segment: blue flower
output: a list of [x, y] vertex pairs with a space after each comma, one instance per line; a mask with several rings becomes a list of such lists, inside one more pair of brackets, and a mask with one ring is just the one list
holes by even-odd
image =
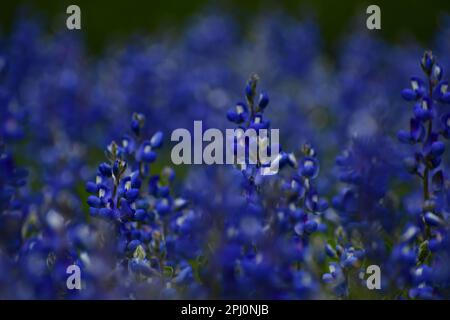
[[428, 75], [430, 75], [432, 71], [433, 67], [435, 63], [435, 58], [431, 51], [426, 51], [423, 56], [420, 62], [420, 64], [424, 72]]
[[414, 115], [415, 113], [416, 118], [422, 121], [426, 121], [430, 120], [434, 117], [433, 106], [432, 100], [428, 97], [424, 97], [423, 99], [416, 103], [414, 110]]
[[434, 261], [434, 255], [440, 255], [436, 239], [439, 235], [438, 230], [446, 225], [443, 215], [442, 196], [445, 183], [445, 175], [441, 167], [442, 161], [446, 148], [444, 143], [440, 140], [441, 136], [448, 139], [448, 114], [444, 113], [441, 117], [442, 130], [437, 130], [433, 121], [436, 115], [442, 114], [440, 108], [440, 103], [448, 103], [447, 82], [442, 80], [443, 74], [443, 68], [439, 65], [431, 51], [426, 51], [421, 61], [421, 66], [427, 78], [428, 87], [418, 80], [415, 87], [420, 89], [421, 94], [416, 93], [414, 97], [411, 91], [403, 91], [402, 95], [409, 100], [417, 100], [414, 111], [415, 117], [411, 121], [411, 128], [409, 133], [404, 131], [399, 132], [398, 137], [401, 142], [421, 143], [420, 151], [415, 151], [414, 156], [405, 158], [405, 163], [409, 172], [420, 177], [421, 181], [421, 206], [414, 211], [419, 218], [415, 225], [410, 223], [400, 239], [406, 243], [395, 248], [392, 254], [396, 262], [400, 261], [406, 268], [415, 263], [418, 267], [414, 276], [417, 285], [409, 290], [409, 297], [414, 298], [420, 298], [429, 299], [435, 296], [435, 291], [432, 284], [427, 282], [429, 277], [424, 277], [429, 267], [424, 263]]
[[442, 133], [445, 138], [448, 139], [450, 138], [450, 113], [445, 113], [441, 118], [441, 120], [443, 128], [443, 133]]
[[436, 87], [434, 91], [434, 96], [439, 102], [448, 104], [449, 102], [450, 104], [450, 92], [448, 92], [448, 81], [441, 81]]
[[228, 120], [235, 123], [240, 124], [246, 121], [247, 121], [248, 115], [248, 109], [245, 103], [241, 102], [237, 103], [234, 110], [232, 109], [227, 112], [227, 116]]
[[269, 103], [269, 97], [267, 93], [263, 92], [261, 92], [259, 98], [259, 100], [258, 105], [260, 109], [265, 109]]
[[156, 149], [161, 147], [162, 145], [164, 136], [162, 132], [160, 131], [159, 131], [153, 135], [150, 141], [151, 147]]
[[411, 88], [403, 89], [401, 93], [401, 94], [404, 99], [409, 101], [416, 100], [420, 99], [425, 93], [425, 88], [424, 83], [420, 78], [416, 77], [412, 77], [411, 80]]
[[106, 163], [103, 163], [99, 165], [98, 170], [99, 174], [107, 178], [112, 176], [112, 169], [110, 165]]
[[156, 159], [156, 154], [152, 149], [152, 145], [150, 141], [144, 141], [141, 145], [136, 156], [137, 161], [142, 162], [150, 163], [155, 161]]
[[412, 118], [410, 121], [410, 129], [409, 131], [401, 130], [399, 131], [398, 136], [399, 141], [403, 143], [409, 143], [413, 144], [415, 143], [422, 142], [425, 136], [425, 129], [421, 121], [417, 120], [419, 119]]
[[260, 113], [256, 113], [251, 121], [250, 125], [249, 127], [256, 130], [258, 133], [258, 130], [263, 129], [268, 129], [270, 125], [270, 121], [265, 119], [263, 119], [263, 115]]
[[313, 157], [305, 157], [300, 161], [299, 168], [299, 174], [305, 177], [314, 179], [318, 175], [319, 171], [319, 165], [317, 160]]

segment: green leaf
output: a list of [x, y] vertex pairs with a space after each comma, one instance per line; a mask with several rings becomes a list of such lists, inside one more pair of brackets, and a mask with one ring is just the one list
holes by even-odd
[[34, 211], [29, 214], [21, 228], [21, 235], [23, 240], [27, 239], [31, 237], [37, 233], [39, 228], [38, 223], [39, 220], [36, 212]]
[[138, 245], [133, 254], [133, 257], [138, 259], [141, 260], [145, 259], [146, 255], [144, 248], [140, 245]]
[[189, 260], [189, 262], [192, 268], [194, 277], [197, 282], [202, 283], [202, 281], [200, 275], [200, 270], [208, 263], [207, 258], [202, 255], [201, 255], [194, 259]]
[[418, 264], [420, 264], [424, 263], [428, 256], [430, 252], [428, 246], [428, 240], [426, 240], [420, 244], [419, 249], [418, 260]]
[[172, 277], [174, 273], [174, 271], [172, 267], [170, 266], [164, 266], [163, 271], [164, 276], [168, 278], [172, 278]]

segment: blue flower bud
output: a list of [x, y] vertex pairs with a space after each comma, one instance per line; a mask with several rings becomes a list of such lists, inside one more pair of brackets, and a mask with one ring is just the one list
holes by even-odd
[[128, 135], [124, 135], [122, 138], [120, 147], [118, 147], [118, 155], [121, 156], [128, 154], [130, 154], [134, 149], [134, 140], [130, 137]]
[[98, 187], [96, 183], [92, 182], [87, 182], [86, 185], [86, 191], [90, 193], [96, 194], [98, 191]]
[[419, 120], [412, 118], [410, 121], [410, 134], [412, 141], [417, 142], [419, 142], [423, 140], [425, 134], [425, 130], [422, 124]]
[[402, 90], [401, 94], [404, 99], [410, 101], [416, 100], [422, 97], [425, 93], [425, 87], [423, 82], [420, 78], [414, 77], [412, 77], [410, 81], [411, 85], [411, 88], [406, 89]]
[[247, 120], [248, 114], [248, 108], [246, 104], [242, 102], [238, 102], [235, 107], [235, 109], [231, 109], [227, 111], [227, 119], [232, 122], [235, 123], [239, 124]]
[[99, 165], [98, 170], [101, 175], [105, 177], [111, 177], [112, 173], [111, 167], [110, 165], [106, 163], [103, 163]]
[[147, 212], [146, 211], [142, 209], [139, 209], [135, 211], [134, 215], [134, 219], [138, 221], [144, 221], [147, 216]]
[[237, 113], [233, 110], [228, 110], [226, 115], [227, 117], [227, 118], [230, 122], [239, 123], [239, 117]]
[[442, 248], [442, 239], [438, 238], [433, 238], [429, 240], [428, 247], [431, 252], [436, 252]]
[[335, 280], [333, 276], [329, 273], [326, 273], [322, 275], [322, 280], [326, 283], [330, 283], [334, 281]]
[[125, 191], [125, 197], [128, 201], [133, 202], [135, 200], [139, 197], [139, 189], [130, 189]]
[[411, 134], [409, 131], [404, 130], [400, 130], [397, 135], [398, 140], [402, 143], [403, 143], [407, 144], [412, 143]]
[[419, 284], [426, 281], [429, 281], [432, 274], [432, 270], [429, 266], [424, 264], [418, 267], [413, 271], [413, 275], [415, 282], [415, 283]]
[[435, 63], [432, 69], [432, 78], [437, 81], [440, 81], [442, 79], [443, 71], [442, 67], [439, 64]]
[[426, 51], [423, 56], [421, 60], [421, 66], [424, 72], [429, 75], [431, 74], [432, 68], [435, 62], [435, 59], [431, 51]]
[[313, 220], [308, 220], [304, 225], [304, 231], [309, 234], [310, 234], [316, 231], [318, 227], [318, 226], [317, 222]]
[[416, 100], [417, 99], [417, 95], [415, 91], [411, 89], [407, 88], [401, 91], [401, 94], [404, 99], [410, 101]]
[[151, 147], [157, 149], [155, 148], [159, 148], [162, 146], [163, 140], [164, 135], [163, 134], [161, 131], [157, 131], [152, 137], [150, 141]]
[[256, 130], [257, 131], [261, 129], [268, 129], [270, 125], [270, 121], [268, 120], [263, 119], [263, 117], [261, 113], [257, 113], [259, 114], [256, 114], [251, 122], [249, 127]]
[[420, 287], [416, 287], [409, 290], [409, 296], [414, 299], [421, 299], [428, 300], [433, 298], [433, 288], [429, 286], [418, 286]]
[[414, 118], [413, 117], [410, 121], [410, 131], [400, 130], [397, 135], [398, 140], [403, 143], [413, 144], [419, 142], [420, 142], [424, 139], [425, 133], [425, 129], [422, 123], [418, 119]]
[[158, 200], [156, 204], [155, 208], [158, 213], [162, 215], [167, 214], [170, 210], [170, 205], [168, 199], [164, 198], [159, 200]]
[[427, 97], [425, 97], [415, 105], [414, 109], [414, 113], [417, 119], [421, 120], [422, 121], [426, 121], [432, 119], [433, 117], [432, 101]]
[[98, 208], [102, 206], [102, 202], [101, 199], [96, 196], [89, 196], [87, 200], [87, 202], [91, 207]]
[[298, 208], [294, 210], [290, 210], [289, 212], [292, 218], [294, 218], [296, 220], [301, 220], [302, 218], [306, 218], [307, 215], [304, 210]]
[[143, 114], [135, 113], [132, 115], [131, 128], [132, 130], [136, 136], [139, 136], [144, 125], [145, 121], [145, 117]]
[[187, 266], [183, 268], [173, 280], [175, 283], [179, 284], [184, 283], [191, 279], [193, 279], [193, 275], [192, 268], [191, 266]]
[[139, 122], [137, 120], [133, 119], [131, 123], [131, 128], [134, 133], [135, 133], [138, 137], [140, 133], [140, 129]]
[[439, 226], [444, 225], [444, 221], [439, 217], [435, 214], [431, 212], [427, 212], [426, 214], [425, 212], [424, 218], [427, 223], [428, 224], [432, 226]]
[[438, 100], [443, 103], [450, 103], [450, 92], [448, 92], [448, 86], [449, 86], [447, 81], [441, 81], [436, 87], [434, 91], [433, 96]]
[[330, 244], [326, 244], [325, 248], [325, 252], [328, 256], [332, 258], [336, 258], [338, 257], [337, 253], [334, 249]]
[[253, 92], [252, 83], [249, 81], [246, 86], [245, 89], [245, 93], [246, 97], [250, 100], [253, 96]]
[[176, 200], [175, 198], [174, 204], [175, 210], [182, 210], [186, 208], [188, 206], [189, 202], [185, 199], [181, 198], [177, 198]]
[[409, 225], [405, 230], [402, 235], [401, 237], [401, 241], [405, 242], [409, 242], [415, 239], [420, 232], [420, 229], [417, 227], [413, 225]]
[[305, 157], [300, 161], [299, 168], [299, 174], [305, 177], [312, 178], [318, 177], [317, 176], [319, 172], [319, 165], [317, 159], [313, 157]]
[[267, 106], [269, 102], [269, 98], [267, 94], [268, 93], [262, 92], [260, 95], [259, 99], [259, 103], [258, 104], [260, 108], [261, 109], [265, 109]]
[[168, 196], [170, 192], [170, 188], [167, 186], [162, 186], [158, 188], [158, 193], [160, 197], [166, 197]]
[[440, 157], [444, 152], [445, 151], [445, 147], [444, 143], [443, 143], [439, 141], [435, 141], [437, 142], [433, 142], [431, 146], [431, 154], [436, 157]]
[[294, 229], [295, 233], [298, 235], [303, 235], [304, 231], [304, 226], [303, 222], [299, 222], [295, 224]]
[[138, 172], [134, 172], [131, 176], [131, 188], [138, 189], [142, 186], [141, 185], [142, 182], [139, 176], [139, 174]]
[[358, 261], [357, 257], [356, 257], [353, 255], [347, 255], [342, 262], [342, 264], [344, 268], [353, 267], [357, 265]]
[[156, 154], [153, 150], [152, 152], [152, 147], [150, 141], [144, 141], [141, 146], [138, 152], [136, 161], [142, 162], [141, 161], [149, 163], [154, 162], [156, 158]]

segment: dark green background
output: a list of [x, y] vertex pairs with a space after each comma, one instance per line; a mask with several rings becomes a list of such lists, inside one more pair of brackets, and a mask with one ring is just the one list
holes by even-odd
[[[249, 16], [267, 9], [282, 9], [297, 17], [301, 17], [313, 12], [318, 20], [328, 48], [333, 47], [334, 40], [346, 32], [351, 32], [351, 22], [360, 19], [365, 19], [365, 10], [369, 4], [376, 4], [380, 6], [382, 11], [382, 29], [380, 33], [390, 41], [400, 41], [412, 36], [421, 42], [425, 46], [429, 46], [443, 13], [450, 14], [450, 0], [380, 0], [376, 1], [336, 0], [296, 0], [274, 1], [237, 0], [221, 1], [193, 0], [174, 0], [152, 1], [137, 0], [117, 1], [95, 0], [47, 0], [41, 1], [20, 0], [16, 1], [3, 1], [0, 5], [0, 21], [3, 33], [8, 32], [16, 16], [17, 9], [26, 4], [30, 15], [36, 14], [49, 22], [47, 26], [50, 30], [56, 30], [61, 26], [65, 26], [65, 12], [67, 5], [76, 4], [82, 8], [82, 25], [87, 38], [89, 48], [93, 52], [101, 51], [105, 44], [114, 39], [119, 40], [130, 34], [156, 32], [163, 30], [177, 31], [193, 16], [198, 12], [218, 8], [222, 11], [230, 13], [245, 24]], [[360, 20], [364, 25], [366, 20]]]

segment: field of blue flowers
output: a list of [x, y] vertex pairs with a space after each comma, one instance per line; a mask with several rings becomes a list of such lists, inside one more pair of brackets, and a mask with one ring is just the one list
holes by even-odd
[[[132, 38], [123, 43], [112, 43], [99, 57], [87, 54], [82, 33], [65, 31], [50, 35], [39, 22], [19, 18], [11, 33], [0, 38], [0, 299], [417, 299], [450, 299], [450, 182], [449, 178], [450, 98], [446, 70], [450, 70], [450, 19], [444, 22], [428, 49], [409, 40], [399, 44], [387, 43], [368, 30], [351, 28], [331, 57], [324, 53], [320, 30], [313, 19], [297, 20], [278, 12], [250, 19], [245, 29], [230, 17], [211, 14], [193, 18], [182, 34]], [[244, 171], [230, 165], [173, 166], [170, 157], [170, 133], [177, 128], [192, 128], [194, 120], [202, 120], [205, 128], [268, 127], [279, 128], [282, 150], [278, 175], [262, 176], [250, 165]], [[82, 290], [67, 290], [67, 266], [75, 264], [81, 268]], [[381, 290], [368, 290], [365, 269], [370, 265], [381, 267]]]

